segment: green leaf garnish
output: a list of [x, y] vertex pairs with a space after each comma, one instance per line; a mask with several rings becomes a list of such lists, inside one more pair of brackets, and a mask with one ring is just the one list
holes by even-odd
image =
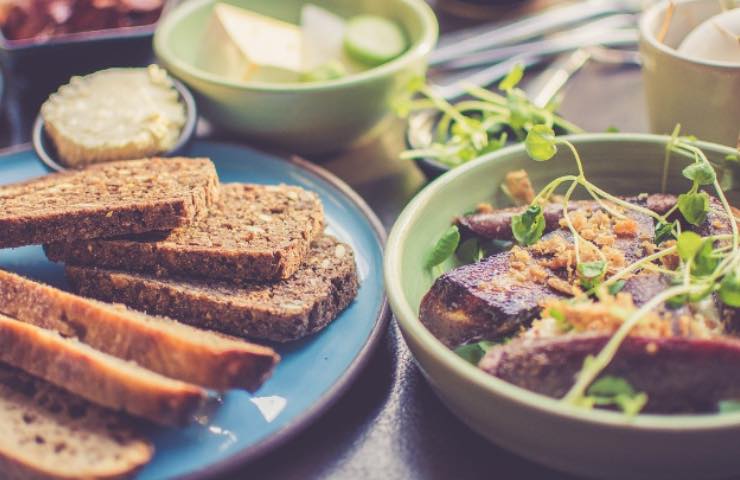
[[608, 126], [606, 130], [606, 133], [618, 133], [621, 131], [616, 126], [610, 125], [612, 126]]
[[682, 172], [683, 176], [693, 181], [699, 185], [708, 185], [713, 184], [716, 179], [716, 174], [713, 168], [708, 163], [702, 162], [696, 162], [684, 168]]
[[457, 226], [453, 225], [447, 229], [434, 246], [427, 258], [426, 264], [427, 268], [431, 268], [442, 263], [450, 257], [456, 250], [460, 240], [460, 234]]
[[718, 402], [718, 413], [729, 413], [740, 412], [740, 400], [732, 399], [727, 400], [722, 400]]
[[676, 221], [669, 223], [658, 221], [655, 226], [655, 233], [654, 244], [659, 245], [665, 241], [672, 239], [675, 239], [675, 231], [676, 231], [678, 222]]
[[458, 259], [464, 264], [471, 264], [479, 261], [484, 256], [484, 251], [477, 238], [470, 238], [459, 245], [455, 253]]
[[572, 330], [573, 326], [567, 319], [564, 313], [558, 309], [552, 308], [548, 308], [548, 313], [555, 321], [557, 327], [559, 331], [566, 332]]
[[690, 231], [684, 231], [679, 236], [677, 242], [677, 250], [680, 257], [684, 262], [686, 262], [694, 258], [696, 254], [702, 246], [703, 240], [701, 236], [694, 232]]
[[460, 346], [455, 349], [454, 352], [463, 359], [472, 364], [477, 366], [480, 361], [489, 349], [498, 343], [495, 342], [485, 341], [478, 342]]
[[522, 63], [517, 63], [507, 74], [501, 81], [498, 85], [498, 89], [507, 92], [513, 89], [520, 82], [523, 77], [524, 73], [524, 67]]
[[556, 141], [554, 131], [549, 127], [545, 125], [537, 125], [529, 130], [525, 142], [526, 151], [531, 158], [538, 161], [545, 161], [551, 159], [557, 152]]
[[706, 219], [709, 208], [709, 195], [705, 192], [697, 192], [695, 193], [687, 193], [679, 195], [678, 200], [678, 209], [686, 220], [691, 224], [697, 226], [703, 223]]
[[724, 276], [719, 286], [718, 295], [722, 302], [731, 307], [740, 308], [740, 277], [736, 271], [733, 271]]
[[606, 375], [597, 380], [588, 388], [585, 400], [593, 405], [604, 406], [608, 406], [612, 405], [618, 407], [628, 416], [634, 416], [640, 412], [647, 402], [648, 398], [645, 393], [637, 393], [631, 385], [625, 380], [617, 376]]
[[531, 205], [522, 214], [513, 216], [511, 226], [513, 235], [519, 244], [527, 246], [534, 244], [541, 238], [545, 228], [545, 220], [542, 208], [538, 205]]
[[692, 270], [692, 274], [699, 276], [706, 276], [712, 274], [718, 265], [720, 260], [714, 254], [713, 242], [711, 240], [705, 239], [696, 253], [693, 259]]
[[606, 272], [606, 262], [599, 260], [600, 261], [584, 262], [578, 264], [577, 269], [581, 285], [585, 290], [590, 290], [596, 287], [602, 280]]
[[620, 279], [609, 285], [607, 290], [609, 294], [614, 296], [622, 290], [626, 284], [626, 281]]

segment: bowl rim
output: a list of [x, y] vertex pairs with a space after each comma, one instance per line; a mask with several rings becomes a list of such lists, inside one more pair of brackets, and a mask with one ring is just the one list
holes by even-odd
[[171, 49], [169, 39], [177, 23], [206, 4], [214, 3], [216, 0], [192, 0], [180, 4], [159, 21], [154, 34], [153, 45], [156, 56], [172, 69], [176, 69], [199, 80], [233, 88], [268, 92], [321, 91], [374, 80], [404, 68], [410, 63], [429, 54], [436, 44], [439, 28], [435, 14], [429, 5], [423, 0], [397, 0], [411, 7], [422, 23], [423, 31], [420, 39], [415, 42], [400, 56], [388, 62], [361, 72], [337, 79], [317, 82], [278, 82], [236, 81], [205, 71], [178, 57]]
[[[730, 73], [740, 72], [740, 63], [724, 61], [707, 60], [689, 56], [679, 52], [678, 50], [658, 41], [651, 27], [656, 18], [667, 9], [672, 0], [663, 0], [654, 4], [643, 13], [639, 21], [639, 29], [640, 37], [645, 44], [654, 49], [670, 57], [686, 63], [723, 70], [727, 70]], [[710, 3], [715, 0], [683, 0], [675, 4], [679, 7], [681, 4], [700, 3]]]
[[[410, 201], [399, 216], [390, 233], [386, 246], [384, 265], [386, 290], [392, 310], [404, 335], [411, 337], [424, 348], [430, 357], [449, 371], [481, 390], [488, 392], [493, 400], [501, 398], [542, 414], [549, 414], [565, 420], [577, 421], [600, 426], [625, 429], [674, 432], [679, 431], [698, 431], [710, 429], [736, 429], [740, 427], [740, 412], [723, 414], [683, 415], [666, 415], [644, 414], [629, 418], [621, 413], [602, 410], [589, 410], [562, 403], [555, 399], [526, 390], [489, 375], [462, 359], [438, 340], [419, 320], [413, 308], [403, 293], [401, 282], [400, 267], [403, 253], [401, 247], [405, 242], [413, 226], [420, 218], [420, 211], [440, 190], [453, 183], [464, 173], [512, 154], [526, 155], [524, 145], [520, 144], [503, 148], [455, 168], [433, 181]], [[612, 142], [633, 143], [650, 145], [665, 144], [670, 137], [666, 135], [614, 133], [587, 133], [560, 137], [579, 145]], [[700, 148], [723, 154], [731, 154], [738, 151], [730, 147], [706, 142], [696, 142]]]
[[[157, 155], [164, 157], [171, 157], [181, 153], [195, 136], [198, 117], [197, 105], [193, 96], [187, 86], [168, 72], [169, 78], [178, 94], [179, 100], [184, 106], [186, 119], [175, 144], [172, 148]], [[73, 169], [58, 161], [58, 154], [48, 151], [46, 146], [52, 143], [46, 132], [45, 123], [40, 109], [32, 127], [31, 142], [37, 157], [50, 169], [60, 172]], [[120, 69], [129, 70], [129, 68], [116, 67], [112, 69]], [[132, 67], [136, 68], [145, 69], [148, 67]]]

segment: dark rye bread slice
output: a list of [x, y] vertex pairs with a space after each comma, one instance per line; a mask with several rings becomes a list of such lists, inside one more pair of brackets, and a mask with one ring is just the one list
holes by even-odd
[[162, 317], [153, 317], [127, 309], [122, 305], [111, 305], [77, 296], [43, 284], [0, 270], [0, 313], [21, 321], [58, 332], [67, 337], [74, 337], [94, 348], [120, 358], [133, 361], [141, 366], [172, 378], [218, 390], [233, 388], [257, 389], [270, 375], [280, 357], [270, 348], [261, 346], [215, 332], [205, 331]]
[[0, 248], [91, 238], [105, 237], [170, 229], [190, 223], [195, 216], [208, 208], [218, 197], [218, 178], [213, 164], [206, 158], [153, 158], [107, 163], [91, 166], [83, 170], [52, 174], [20, 183], [0, 186]]
[[154, 233], [115, 239], [101, 239], [60, 242], [45, 246], [46, 254], [51, 260], [106, 268], [154, 273], [158, 276], [196, 276], [221, 279], [269, 281], [289, 278], [299, 268], [309, 249], [311, 242], [323, 233], [323, 209], [318, 196], [299, 187], [283, 185], [224, 184], [221, 188], [221, 201], [209, 209], [208, 215], [187, 226], [161, 233]]
[[0, 314], [0, 360], [100, 405], [116, 410], [120, 410], [165, 425], [180, 425], [186, 423], [205, 398], [206, 392], [199, 387], [165, 377], [136, 365], [101, 352], [72, 338], [64, 338], [56, 332], [25, 323]]
[[354, 257], [350, 247], [329, 236], [324, 236], [313, 243], [304, 265], [289, 279], [269, 284], [252, 283], [239, 286], [225, 282], [165, 279], [147, 275], [67, 265], [66, 271], [73, 288], [83, 295], [103, 300], [120, 302], [140, 310], [172, 317], [184, 322], [234, 335], [282, 342], [302, 338], [323, 328], [351, 303], [357, 292], [358, 282]]
[[73, 480], [78, 479], [114, 480], [130, 478], [153, 457], [154, 448], [143, 435], [133, 419], [125, 415], [101, 408], [15, 368], [0, 363], [0, 478], [22, 480], [55, 479]]

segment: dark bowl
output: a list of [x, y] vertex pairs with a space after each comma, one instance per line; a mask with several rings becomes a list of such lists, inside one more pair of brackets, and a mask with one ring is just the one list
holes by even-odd
[[[196, 125], [198, 116], [196, 103], [191, 93], [187, 87], [175, 78], [170, 77], [176, 90], [178, 91], [180, 101], [185, 105], [186, 117], [186, 121], [181, 131], [177, 142], [173, 148], [161, 155], [163, 156], [176, 156], [182, 154], [195, 134]], [[42, 162], [51, 169], [57, 171], [63, 171], [69, 169], [59, 162], [57, 152], [53, 143], [46, 133], [42, 116], [40, 111], [34, 123], [32, 134], [32, 144], [37, 155]]]

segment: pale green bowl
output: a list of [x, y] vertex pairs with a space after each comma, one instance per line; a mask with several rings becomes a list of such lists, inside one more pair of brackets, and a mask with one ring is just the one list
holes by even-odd
[[[426, 58], [436, 42], [438, 31], [436, 17], [424, 0], [311, 0], [313, 4], [326, 8], [346, 18], [359, 13], [374, 13], [391, 19], [403, 26], [411, 45], [405, 53], [392, 61], [364, 72], [333, 81], [310, 83], [276, 83], [231, 81], [205, 71], [195, 66], [201, 40], [215, 0], [190, 0], [175, 9], [160, 22], [154, 37], [154, 50], [159, 60], [171, 73], [189, 86], [196, 95], [200, 111], [215, 124], [257, 142], [300, 153], [319, 153], [339, 150], [365, 138], [374, 132], [385, 117], [391, 113], [392, 105], [413, 77], [425, 74]], [[301, 6], [306, 2], [297, 0], [230, 0], [229, 3], [294, 23], [298, 23]]]
[[[434, 279], [423, 267], [424, 257], [453, 218], [482, 201], [502, 205], [498, 187], [507, 171], [526, 168], [537, 189], [556, 176], [575, 172], [575, 164], [564, 148], [549, 163], [529, 160], [522, 146], [514, 146], [488, 155], [457, 168], [437, 179], [411, 201], [394, 226], [386, 246], [385, 275], [387, 294], [405, 339], [422, 371], [446, 405], [469, 426], [493, 442], [532, 460], [571, 473], [601, 478], [687, 479], [733, 477], [740, 474], [738, 447], [740, 436], [740, 414], [663, 416], [643, 415], [630, 419], [618, 413], [580, 409], [522, 389], [490, 376], [464, 361], [438, 341], [418, 320], [418, 305]], [[618, 134], [587, 134], [566, 137], [576, 145], [583, 159], [587, 177], [612, 193], [627, 194], [659, 191], [664, 149], [667, 137], [652, 135]], [[673, 160], [669, 185], [674, 192], [686, 191], [688, 184], [679, 174], [686, 161]], [[710, 159], [719, 160], [734, 150], [714, 144], [701, 144]], [[738, 192], [732, 192], [729, 201], [738, 200]]]

